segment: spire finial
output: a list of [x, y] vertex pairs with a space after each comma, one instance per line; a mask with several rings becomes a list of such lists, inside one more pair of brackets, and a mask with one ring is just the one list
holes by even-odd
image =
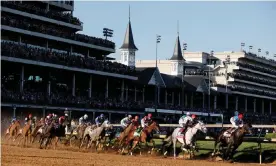
[[129, 22], [130, 20], [130, 4], [129, 6]]
[[179, 37], [179, 20], [177, 20], [177, 34]]

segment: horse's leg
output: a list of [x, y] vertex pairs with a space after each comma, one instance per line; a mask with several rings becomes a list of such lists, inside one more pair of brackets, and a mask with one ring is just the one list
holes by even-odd
[[131, 149], [130, 150], [130, 151], [131, 156], [134, 149], [138, 143], [140, 141], [134, 140], [133, 139], [133, 144]]
[[231, 152], [232, 143], [229, 143], [228, 147], [227, 145], [227, 149], [225, 155], [225, 159], [228, 160], [229, 158], [230, 150]]
[[174, 156], [174, 159], [176, 159], [176, 140], [177, 142], [176, 138], [173, 138], [172, 142], [173, 141]]
[[231, 159], [233, 159], [234, 154], [236, 150], [238, 147], [239, 146], [234, 146], [229, 157]]
[[59, 137], [56, 136], [55, 138], [54, 147], [54, 151], [56, 149], [59, 138]]
[[214, 145], [214, 149], [212, 155], [213, 157], [215, 155], [217, 150], [217, 145], [218, 143], [215, 139]]

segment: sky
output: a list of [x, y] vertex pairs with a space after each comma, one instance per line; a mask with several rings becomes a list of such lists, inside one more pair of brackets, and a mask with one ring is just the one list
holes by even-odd
[[161, 35], [161, 41], [158, 46], [158, 59], [168, 59], [172, 56], [177, 34], [177, 21], [179, 21], [179, 33], [181, 44], [186, 41], [187, 45], [187, 51], [198, 51], [209, 52], [213, 49], [215, 52], [230, 51], [240, 51], [240, 42], [244, 42], [247, 51], [249, 45], [253, 45], [253, 52], [257, 52], [258, 47], [262, 49], [262, 54], [265, 55], [265, 51], [269, 51], [269, 57], [272, 58], [276, 52], [276, 2], [221, 2], [217, 1], [209, 2], [191, 2], [185, 1], [179, 2], [136, 2], [132, 1], [128, 2], [107, 2], [85, 1], [75, 1], [74, 16], [78, 17], [83, 23], [83, 31], [81, 33], [97, 37], [102, 37], [102, 29], [105, 27], [114, 30], [114, 35], [111, 39], [116, 45], [116, 53], [110, 55], [119, 60], [120, 51], [119, 49], [123, 42], [129, 15], [129, 4], [131, 9], [130, 15], [133, 34], [135, 43], [139, 50], [136, 53], [136, 60], [144, 60], [155, 59], [156, 49], [156, 34]]

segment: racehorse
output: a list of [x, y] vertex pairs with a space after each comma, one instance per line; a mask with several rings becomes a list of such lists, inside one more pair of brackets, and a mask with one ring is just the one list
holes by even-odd
[[[155, 147], [155, 142], [154, 142], [152, 137], [151, 136], [153, 130], [158, 131], [159, 131], [160, 128], [158, 123], [157, 125], [157, 122], [153, 121], [147, 127], [142, 130], [140, 136], [136, 136], [135, 133], [136, 132], [135, 130], [130, 132], [128, 135], [126, 140], [125, 143], [127, 146], [128, 147], [132, 142], [132, 146], [129, 152], [132, 156], [132, 153], [135, 147], [141, 142], [146, 144], [146, 146], [148, 146], [147, 144], [148, 142], [153, 144], [153, 146], [152, 151]], [[124, 152], [124, 148], [123, 147], [121, 151], [122, 153]], [[141, 147], [140, 149], [140, 155], [141, 153]]]
[[45, 147], [46, 148], [50, 140], [51, 141], [54, 137], [55, 139], [54, 146], [54, 150], [56, 148], [57, 144], [58, 141], [60, 137], [65, 137], [65, 128], [64, 124], [57, 125], [59, 126], [57, 127], [56, 128], [56, 123], [55, 125], [53, 121], [51, 124], [45, 127], [45, 130], [41, 137], [40, 146], [41, 149], [42, 147], [43, 142]]
[[20, 131], [15, 138], [15, 141], [18, 137], [19, 138], [18, 145], [20, 144], [23, 139], [24, 141], [23, 146], [25, 146], [28, 142], [28, 138], [29, 138], [31, 144], [31, 134], [32, 120], [30, 120], [32, 119], [28, 120], [26, 124]]
[[[219, 134], [220, 135], [215, 135], [213, 136], [215, 141], [214, 148], [214, 152], [213, 150], [212, 156], [216, 155], [220, 148], [226, 147], [227, 148], [225, 153], [223, 153], [223, 159], [227, 160], [232, 159], [234, 154], [236, 150], [241, 144], [246, 133], [252, 134], [251, 133], [253, 132], [251, 130], [252, 126], [250, 123], [246, 123], [248, 124], [244, 124], [241, 128], [240, 126], [236, 131], [232, 133], [230, 137], [226, 137], [224, 136], [224, 132], [226, 132], [226, 129], [221, 131]], [[217, 146], [219, 143], [219, 147], [217, 150]]]
[[111, 126], [107, 120], [105, 120], [100, 127], [97, 127], [93, 129], [93, 127], [91, 126], [89, 126], [86, 128], [84, 133], [82, 142], [80, 146], [81, 147], [83, 143], [86, 136], [89, 136], [90, 138], [89, 142], [87, 146], [87, 149], [90, 148], [91, 144], [96, 141], [96, 151], [101, 139], [105, 137], [105, 134], [104, 129], [109, 128]]
[[81, 125], [77, 126], [79, 127], [73, 128], [72, 128], [73, 126], [71, 121], [71, 126], [72, 130], [68, 140], [70, 144], [71, 148], [73, 145], [73, 144], [77, 144], [78, 143], [79, 148], [81, 144], [84, 137], [84, 133], [86, 128], [89, 126], [91, 126], [91, 124], [89, 123]]
[[9, 127], [6, 131], [5, 138], [8, 137], [7, 140], [8, 142], [12, 137], [14, 142], [15, 140], [15, 138], [18, 134], [20, 130], [21, 126], [19, 121], [17, 119], [12, 126]]
[[[196, 132], [201, 131], [206, 134], [207, 133], [207, 129], [205, 124], [203, 122], [199, 121], [191, 127], [189, 127], [184, 136], [182, 133], [183, 128], [177, 127], [179, 128], [174, 129], [174, 130], [171, 136], [170, 136], [164, 140], [164, 143], [162, 148], [164, 149], [164, 146], [169, 146], [172, 144], [173, 144], [174, 156], [175, 159], [176, 157], [176, 146], [177, 142], [181, 142], [183, 148], [185, 144], [184, 142], [184, 138], [188, 149], [188, 151], [190, 155], [190, 159], [194, 154], [195, 147], [194, 142], [194, 136], [198, 133]], [[163, 153], [165, 155], [166, 153], [167, 152]]]
[[123, 142], [130, 132], [131, 131], [135, 131], [136, 128], [132, 123], [126, 127], [120, 134], [118, 138], [115, 140], [114, 145], [118, 144], [119, 148], [121, 146]]

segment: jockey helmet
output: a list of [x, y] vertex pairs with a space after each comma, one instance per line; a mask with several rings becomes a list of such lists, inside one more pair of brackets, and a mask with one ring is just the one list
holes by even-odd
[[67, 112], [65, 115], [66, 116], [68, 116]]
[[187, 112], [186, 115], [189, 116], [192, 114], [189, 112]]
[[235, 116], [238, 116], [239, 114], [238, 110], [237, 112], [236, 110], [234, 113]]
[[238, 116], [239, 119], [243, 119], [243, 114], [240, 113]]
[[31, 118], [32, 116], [32, 114], [29, 114], [28, 117]]
[[104, 114], [101, 114], [100, 117], [103, 118], [104, 116]]
[[55, 114], [52, 115], [55, 117], [57, 117], [57, 115]]
[[50, 114], [47, 116], [51, 117], [54, 115]]
[[148, 115], [148, 118], [152, 118], [152, 114], [150, 112]]
[[35, 116], [32, 118], [35, 120], [37, 120], [37, 117]]
[[88, 115], [86, 113], [84, 116], [84, 119], [87, 119], [88, 117]]
[[138, 120], [140, 118], [137, 116], [135, 116], [135, 120]]
[[196, 115], [194, 114], [193, 113], [191, 117], [194, 119], [196, 118]]
[[128, 115], [128, 118], [131, 119], [132, 117], [132, 115]]

